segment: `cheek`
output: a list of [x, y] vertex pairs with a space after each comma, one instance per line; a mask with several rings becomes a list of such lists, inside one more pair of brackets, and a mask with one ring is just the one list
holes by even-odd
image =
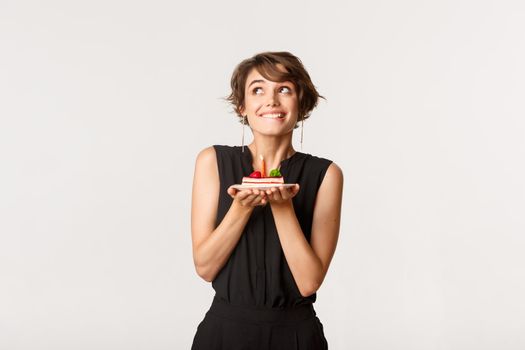
[[298, 104], [296, 100], [291, 99], [289, 100], [283, 101], [283, 104], [285, 104], [288, 110], [293, 111], [297, 111], [298, 109]]
[[259, 107], [260, 109], [261, 104], [260, 102], [254, 99], [246, 99], [245, 102], [246, 109], [252, 111], [256, 111]]

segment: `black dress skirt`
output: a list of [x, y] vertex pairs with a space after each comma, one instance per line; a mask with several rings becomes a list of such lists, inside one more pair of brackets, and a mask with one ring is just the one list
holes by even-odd
[[[304, 298], [300, 293], [287, 263], [279, 239], [271, 209], [269, 205], [255, 207], [235, 248], [229, 258], [212, 283], [215, 293], [212, 303], [204, 318], [198, 325], [191, 350], [268, 350], [272, 349], [303, 350], [327, 349], [328, 345], [325, 337], [322, 323], [316, 315], [313, 305], [316, 299], [316, 293]], [[286, 183], [299, 183], [300, 189], [297, 195], [292, 199], [295, 213], [306, 239], [310, 241], [314, 205], [317, 193], [331, 160], [300, 152], [296, 153], [282, 161], [280, 169]], [[243, 153], [240, 146], [213, 145], [216, 152], [220, 185], [220, 191], [217, 216], [215, 226], [219, 225], [229, 209], [233, 200], [226, 191], [230, 185], [241, 183], [243, 176], [247, 176], [253, 171], [251, 151], [246, 146]]]

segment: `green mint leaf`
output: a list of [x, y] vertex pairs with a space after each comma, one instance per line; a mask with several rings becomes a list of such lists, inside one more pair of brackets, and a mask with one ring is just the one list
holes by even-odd
[[279, 169], [272, 169], [269, 174], [270, 177], [280, 177], [283, 175], [281, 174]]

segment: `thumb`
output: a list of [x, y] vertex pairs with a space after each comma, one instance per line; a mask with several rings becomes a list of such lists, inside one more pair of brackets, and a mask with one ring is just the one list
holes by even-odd
[[227, 190], [227, 193], [233, 198], [235, 195], [237, 191], [233, 187], [229, 187]]

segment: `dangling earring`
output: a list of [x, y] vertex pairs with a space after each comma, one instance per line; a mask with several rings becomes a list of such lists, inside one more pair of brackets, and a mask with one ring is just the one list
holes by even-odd
[[243, 122], [242, 133], [242, 152], [244, 152], [244, 133], [246, 121], [246, 116], [243, 116], [243, 120], [242, 124]]
[[301, 121], [301, 136], [300, 140], [301, 148], [301, 152], [303, 149], [303, 137], [304, 121], [304, 117]]

